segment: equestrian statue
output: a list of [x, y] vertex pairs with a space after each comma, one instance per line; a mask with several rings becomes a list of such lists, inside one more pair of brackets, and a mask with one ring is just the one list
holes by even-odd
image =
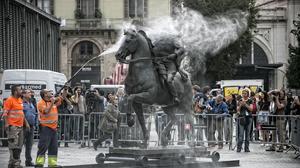
[[[182, 61], [184, 54], [184, 49], [172, 38], [162, 38], [153, 44], [144, 31], [140, 30], [129, 29], [124, 32], [125, 38], [115, 56], [119, 62], [129, 64], [128, 73], [125, 80], [125, 89], [127, 96], [128, 109], [127, 118], [127, 124], [131, 127], [134, 123], [133, 117], [131, 111], [135, 112], [142, 129], [144, 138], [144, 144], [146, 144], [149, 139], [149, 135], [146, 128], [143, 112], [142, 104], [155, 105], [160, 105], [169, 118], [169, 121], [161, 134], [161, 143], [164, 147], [168, 145], [168, 134], [170, 133], [172, 126], [177, 123], [176, 113], [183, 113], [185, 117], [185, 123], [190, 124], [192, 132], [192, 140], [194, 136], [193, 125], [192, 98], [192, 87], [191, 82], [186, 73], [180, 69], [180, 62]], [[130, 59], [126, 58], [131, 55]]]

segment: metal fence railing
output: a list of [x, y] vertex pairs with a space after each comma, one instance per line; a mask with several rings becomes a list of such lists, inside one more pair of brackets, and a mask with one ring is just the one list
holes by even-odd
[[[85, 124], [85, 116], [80, 114], [59, 114], [58, 127], [57, 131], [58, 133], [58, 141], [61, 142], [82, 142], [85, 138], [85, 136], [86, 132], [84, 122]], [[0, 140], [7, 140], [7, 136], [5, 130], [5, 124], [3, 119], [1, 119], [0, 122]], [[34, 139], [39, 139], [39, 127], [35, 127], [34, 134]], [[0, 116], [2, 116], [2, 113], [0, 113]]]
[[[237, 144], [239, 133], [239, 125], [244, 119], [240, 117], [216, 114], [194, 114], [194, 127], [191, 127], [191, 125], [187, 124], [184, 114], [176, 114], [177, 122], [172, 128], [170, 134], [168, 136], [170, 145], [185, 144], [192, 141], [201, 146], [211, 146], [229, 144], [229, 149], [234, 149], [233, 143]], [[267, 112], [260, 112], [252, 115], [251, 127], [253, 130], [250, 136], [257, 137], [259, 141], [254, 141], [251, 143], [272, 144], [279, 146], [282, 145], [292, 145], [299, 148], [300, 144], [300, 116], [286, 115], [274, 115]], [[93, 112], [86, 116], [79, 114], [59, 114], [58, 131], [59, 142], [70, 142], [74, 143], [85, 142], [89, 144], [102, 136], [102, 134], [99, 128], [99, 124], [103, 116], [104, 112]], [[127, 127], [127, 114], [121, 114], [121, 119], [118, 138], [121, 144], [125, 146], [135, 146], [143, 141], [143, 133], [139, 123], [135, 114], [132, 114], [135, 121], [134, 127]], [[163, 130], [169, 121], [168, 116], [161, 111], [153, 113], [148, 113], [144, 114], [146, 127], [150, 136], [150, 140], [149, 142], [155, 145], [160, 145], [160, 142]], [[4, 120], [0, 120], [0, 140], [4, 142], [7, 138], [4, 126]], [[35, 129], [36, 134], [35, 139], [38, 139], [38, 128]], [[196, 135], [192, 138], [192, 132]], [[0, 117], [2, 114], [0, 111]]]
[[[129, 145], [137, 145], [137, 143], [140, 143], [143, 139], [143, 133], [141, 128], [138, 122], [137, 118], [135, 114], [132, 114], [133, 118], [134, 118], [135, 124], [131, 127], [130, 128], [127, 124], [127, 116], [125, 113], [121, 113], [121, 119], [119, 129], [119, 137], [118, 137], [120, 144]], [[102, 112], [93, 112], [89, 114], [88, 139], [89, 142], [97, 140], [103, 133], [100, 131], [99, 124], [102, 118], [104, 113]], [[147, 128], [149, 131], [148, 127], [149, 129], [151, 122], [151, 115], [149, 114], [145, 114], [144, 116]]]
[[[168, 135], [171, 142], [171, 144], [185, 144], [189, 142], [193, 141], [199, 146], [213, 146], [217, 144], [221, 147], [226, 143], [232, 144], [232, 138], [233, 134], [232, 127], [233, 129], [232, 123], [232, 119], [229, 115], [213, 114], [194, 114], [194, 127], [187, 123], [184, 114], [176, 114], [177, 122], [172, 128], [170, 135]], [[156, 124], [158, 127], [157, 133], [158, 131], [159, 140], [161, 137], [161, 133], [164, 128], [169, 120], [166, 114], [157, 113], [157, 119]], [[192, 133], [194, 133], [194, 137], [192, 137]]]
[[3, 119], [2, 121], [2, 117], [3, 113], [4, 112], [0, 111], [0, 140], [6, 140], [7, 138], [7, 136], [5, 130], [5, 124]]
[[58, 131], [59, 142], [71, 142], [78, 143], [84, 141], [86, 136], [85, 136], [87, 131], [85, 123], [86, 123], [85, 116], [82, 114], [59, 114], [58, 124], [58, 128], [57, 133]]

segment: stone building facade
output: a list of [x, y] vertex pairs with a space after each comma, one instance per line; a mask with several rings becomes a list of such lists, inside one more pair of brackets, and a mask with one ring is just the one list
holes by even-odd
[[[62, 25], [61, 24], [60, 62], [61, 72], [65, 74], [69, 78], [88, 60], [100, 54], [112, 46], [116, 42], [122, 27], [123, 23], [129, 23], [135, 20], [143, 21], [144, 20], [171, 14], [170, 0], [54, 0], [54, 14], [61, 19]], [[87, 87], [92, 84], [103, 84], [104, 79], [111, 76], [114, 70], [116, 63], [114, 55], [110, 54], [95, 60], [91, 62], [81, 71], [78, 74], [72, 81], [72, 85], [79, 84], [87, 86]]]
[[286, 88], [287, 84], [286, 77], [286, 68], [287, 70], [289, 56], [288, 51], [288, 44], [296, 44], [296, 39], [291, 36], [290, 32], [293, 27], [292, 21], [297, 19], [297, 18], [300, 13], [300, 0], [257, 0], [256, 6], [259, 10], [257, 18], [257, 28], [253, 32], [254, 36], [252, 45], [252, 49], [249, 55], [245, 58], [240, 61], [240, 65], [238, 65], [238, 71], [235, 77], [237, 79], [265, 79], [265, 89], [277, 89]]

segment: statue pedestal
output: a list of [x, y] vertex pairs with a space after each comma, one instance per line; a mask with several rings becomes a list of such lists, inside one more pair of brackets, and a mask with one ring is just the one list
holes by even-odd
[[105, 154], [101, 153], [97, 155], [96, 160], [97, 164], [102, 164], [106, 161], [110, 161], [135, 162], [138, 164], [144, 166], [150, 164], [154, 162], [160, 164], [165, 164], [176, 163], [182, 165], [195, 160], [198, 157], [210, 157], [214, 156], [213, 161], [218, 161], [220, 157], [219, 153], [211, 155], [209, 151], [208, 151], [206, 147], [192, 147], [194, 148], [183, 146], [169, 146], [167, 147], [151, 147], [143, 149], [134, 147], [130, 148], [110, 148], [109, 153]]
[[173, 156], [183, 155], [187, 157], [199, 157], [208, 156], [210, 153], [207, 149], [206, 147], [194, 147], [194, 148], [182, 146], [169, 146], [165, 147], [151, 147], [143, 149], [141, 148], [111, 148], [109, 149], [109, 153], [114, 154], [140, 156], [146, 156], [149, 158], [155, 158], [160, 159], [164, 157], [168, 157]]

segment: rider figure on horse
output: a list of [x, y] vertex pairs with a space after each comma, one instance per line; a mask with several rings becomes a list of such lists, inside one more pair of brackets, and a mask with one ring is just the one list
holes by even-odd
[[186, 82], [188, 78], [188, 76], [185, 72], [180, 69], [180, 63], [184, 54], [184, 49], [172, 39], [168, 39], [170, 40], [165, 40], [159, 41], [154, 44], [153, 52], [154, 52], [156, 58], [158, 58], [155, 62], [156, 65], [158, 70], [159, 75], [161, 76], [163, 80], [167, 82], [167, 85], [170, 92], [174, 98], [174, 103], [179, 103], [180, 101], [178, 97], [177, 88], [176, 90], [174, 79], [177, 72], [181, 75], [181, 79]]

